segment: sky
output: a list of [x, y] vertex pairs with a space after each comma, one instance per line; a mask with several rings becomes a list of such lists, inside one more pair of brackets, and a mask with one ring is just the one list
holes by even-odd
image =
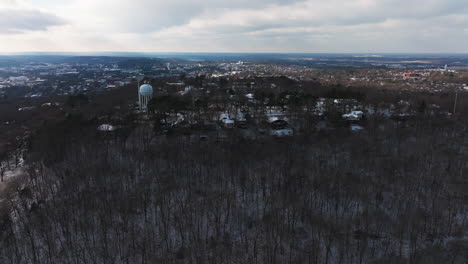
[[468, 53], [468, 0], [462, 0], [0, 0], [0, 53], [17, 52], [195, 52], [330, 53]]

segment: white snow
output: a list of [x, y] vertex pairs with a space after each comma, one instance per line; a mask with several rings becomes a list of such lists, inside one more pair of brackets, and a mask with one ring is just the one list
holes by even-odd
[[351, 130], [354, 132], [358, 132], [365, 129], [363, 128], [365, 127], [363, 127], [359, 125], [354, 124], [350, 126]]
[[26, 111], [33, 110], [37, 107], [33, 106], [29, 106], [31, 107], [22, 107], [17, 110], [19, 111]]
[[104, 124], [100, 125], [97, 129], [100, 131], [108, 132], [115, 131], [117, 128], [115, 126], [108, 124]]
[[254, 99], [254, 95], [251, 93], [244, 95], [249, 99]]
[[17, 169], [7, 171], [4, 173], [3, 182], [0, 182], [0, 193], [5, 189], [9, 181], [10, 181], [16, 177], [25, 173], [25, 172], [24, 168], [20, 167], [16, 168]]

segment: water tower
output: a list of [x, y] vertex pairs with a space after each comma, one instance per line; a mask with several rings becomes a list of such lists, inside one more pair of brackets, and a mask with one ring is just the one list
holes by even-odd
[[139, 98], [139, 104], [140, 110], [147, 110], [147, 106], [149, 101], [152, 99], [153, 95], [153, 88], [150, 84], [146, 83], [139, 87], [139, 94], [138, 92]]

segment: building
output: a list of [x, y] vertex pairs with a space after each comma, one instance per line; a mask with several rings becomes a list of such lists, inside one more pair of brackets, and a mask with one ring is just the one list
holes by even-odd
[[414, 78], [421, 77], [421, 74], [417, 73], [407, 72], [409, 73], [405, 73], [404, 72], [403, 77], [408, 78]]
[[153, 87], [150, 85], [146, 83], [139, 87], [139, 94], [138, 92], [139, 98], [139, 106], [140, 110], [147, 110], [147, 106], [150, 100], [152, 99], [153, 95]]
[[357, 121], [362, 119], [364, 115], [365, 114], [361, 111], [352, 111], [352, 112], [347, 114], [343, 114], [342, 117], [343, 118], [350, 121]]
[[220, 118], [221, 119], [219, 119], [223, 126], [223, 127], [228, 128], [233, 128], [235, 124], [235, 121], [230, 118], [228, 113], [221, 113]]
[[272, 129], [284, 129], [288, 127], [288, 119], [285, 115], [284, 113], [268, 113], [270, 114], [266, 114], [267, 119], [267, 123], [269, 124]]

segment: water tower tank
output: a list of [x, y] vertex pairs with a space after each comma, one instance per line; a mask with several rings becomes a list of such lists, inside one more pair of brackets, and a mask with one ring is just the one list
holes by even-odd
[[143, 96], [152, 96], [153, 92], [153, 87], [151, 85], [147, 84], [144, 84], [140, 86], [139, 91], [140, 95]]

